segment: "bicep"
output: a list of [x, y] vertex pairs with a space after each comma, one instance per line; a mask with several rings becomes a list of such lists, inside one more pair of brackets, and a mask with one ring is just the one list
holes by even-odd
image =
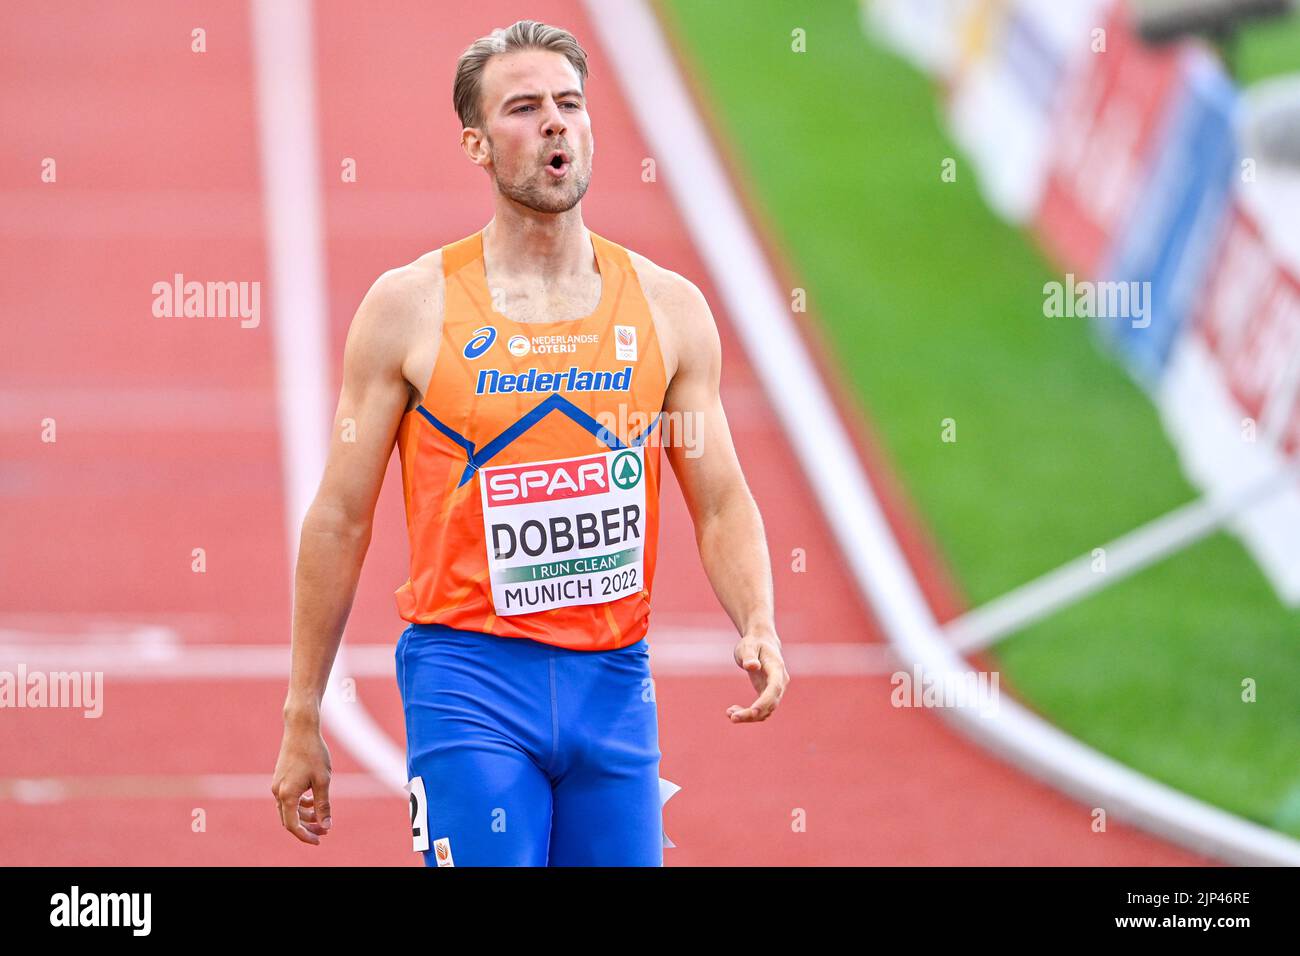
[[345, 346], [342, 385], [333, 423], [325, 471], [317, 498], [318, 504], [335, 512], [337, 517], [352, 523], [365, 523], [371, 519], [399, 425], [408, 403], [409, 389], [402, 371], [402, 321], [400, 296], [379, 289], [378, 283], [361, 303], [351, 325]]
[[716, 323], [701, 293], [691, 285], [679, 306], [679, 314], [674, 317], [679, 364], [665, 397], [668, 428], [664, 434], [666, 452], [694, 521], [698, 524], [702, 518], [718, 510], [729, 495], [745, 485], [720, 395], [721, 349]]

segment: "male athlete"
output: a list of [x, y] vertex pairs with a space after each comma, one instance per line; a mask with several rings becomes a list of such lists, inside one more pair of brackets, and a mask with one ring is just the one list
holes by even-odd
[[[664, 445], [692, 516], [703, 567], [740, 636], [733, 655], [759, 694], [750, 706], [726, 708], [732, 723], [758, 722], [772, 715], [789, 681], [774, 625], [771, 575], [761, 518], [740, 470], [719, 395], [720, 343], [708, 304], [693, 283], [586, 229], [579, 206], [591, 176], [594, 142], [585, 103], [586, 55], [571, 33], [532, 21], [522, 21], [474, 42], [458, 60], [453, 95], [467, 158], [486, 171], [494, 187], [494, 216], [482, 230], [380, 276], [362, 301], [347, 337], [335, 432], [321, 486], [304, 522], [296, 574], [291, 673], [282, 746], [272, 787], [285, 829], [313, 845], [331, 829], [329, 753], [320, 730], [321, 702], [370, 538], [374, 507], [394, 443], [399, 450], [411, 553], [411, 578], [396, 592], [400, 614], [409, 624], [397, 644], [396, 663], [406, 722], [413, 841], [428, 865], [663, 865], [658, 730], [646, 639], [658, 536], [659, 446]], [[698, 443], [662, 439], [665, 422], [697, 421]]]

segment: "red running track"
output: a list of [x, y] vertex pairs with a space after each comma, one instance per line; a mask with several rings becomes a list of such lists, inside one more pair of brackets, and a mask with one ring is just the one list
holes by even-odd
[[[268, 785], [278, 746], [285, 671], [255, 655], [287, 645], [290, 594], [269, 291], [256, 329], [232, 319], [154, 318], [152, 285], [178, 274], [195, 279], [269, 283], [249, 15], [242, 5], [118, 2], [64, 9], [12, 4], [0, 11], [0, 258], [5, 346], [0, 384], [0, 620], [1, 670], [59, 649], [64, 668], [91, 669], [95, 654], [112, 656], [100, 719], [65, 710], [0, 710], [0, 864], [419, 864], [408, 842], [405, 797], [387, 790], [334, 740], [334, 830], [320, 849], [299, 845], [280, 828]], [[674, 481], [667, 477], [652, 641], [665, 776], [684, 787], [666, 806], [669, 865], [948, 864], [1191, 864], [1200, 858], [1121, 825], [1093, 834], [1090, 811], [975, 748], [930, 711], [891, 708], [880, 632], [860, 599], [760, 387], [664, 185], [640, 181], [644, 144], [579, 4], [571, 2], [431, 4], [412, 1], [363, 10], [337, 1], [317, 5], [315, 37], [331, 366], [335, 388], [344, 334], [356, 305], [377, 274], [482, 226], [491, 210], [487, 179], [461, 157], [449, 90], [454, 58], [472, 38], [526, 15], [574, 29], [591, 55], [590, 105], [601, 155], [583, 211], [590, 228], [695, 280], [709, 298], [721, 327], [725, 360], [723, 398], [750, 484], [765, 517], [793, 685], [777, 717], [763, 725], [731, 726], [724, 708], [751, 699], [750, 685], [730, 661], [731, 630], [699, 566], [692, 530]], [[385, 660], [401, 630], [391, 593], [404, 579], [407, 556], [397, 468], [391, 468], [346, 639], [362, 651], [357, 701], [401, 747], [401, 707]], [[206, 30], [206, 53], [190, 52], [193, 28]], [[341, 182], [344, 158], [356, 160], [357, 182]], [[40, 181], [44, 158], [56, 161], [57, 182]], [[332, 409], [302, 409], [303, 421], [319, 423]], [[194, 548], [203, 548], [206, 572], [192, 571]], [[794, 549], [805, 551], [806, 571], [791, 570]], [[44, 420], [53, 418], [56, 441], [41, 441]], [[179, 661], [151, 677], [149, 661]]]

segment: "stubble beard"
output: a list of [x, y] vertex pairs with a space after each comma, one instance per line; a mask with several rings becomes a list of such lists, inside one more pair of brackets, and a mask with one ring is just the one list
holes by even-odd
[[[590, 166], [581, 171], [571, 164], [569, 176], [562, 183], [553, 183], [540, 167], [534, 173], [517, 180], [506, 181], [498, 174], [496, 178], [498, 191], [509, 199], [535, 211], [547, 213], [562, 213], [574, 208], [583, 198], [588, 187], [591, 174]], [[496, 165], [496, 152], [489, 139], [489, 145], [492, 150], [494, 168], [499, 169]]]

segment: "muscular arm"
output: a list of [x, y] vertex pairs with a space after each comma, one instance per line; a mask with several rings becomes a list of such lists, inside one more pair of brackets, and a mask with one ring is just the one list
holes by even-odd
[[285, 715], [318, 716], [321, 699], [352, 602], [364, 557], [370, 541], [375, 505], [410, 391], [402, 372], [405, 301], [395, 282], [385, 286], [381, 278], [363, 300], [352, 323], [345, 346], [343, 382], [334, 421], [328, 458], [321, 484], [302, 525], [295, 579], [292, 637], [293, 662]]
[[[665, 397], [668, 425], [666, 453], [681, 487], [694, 525], [702, 565], [718, 598], [742, 637], [735, 650], [736, 663], [747, 671], [760, 697], [746, 709], [733, 704], [727, 713], [735, 723], [765, 720], [778, 704], [788, 680], [775, 627], [772, 576], [762, 519], [739, 464], [720, 397], [721, 349], [715, 321], [701, 292], [690, 282], [673, 275], [673, 281], [662, 287], [658, 303], [670, 326], [678, 365]], [[695, 438], [689, 446], [684, 443], [686, 436]]]
[[319, 729], [322, 698], [352, 604], [360, 571], [371, 537], [374, 508], [410, 391], [403, 370], [412, 310], [411, 283], [398, 269], [380, 278], [364, 298], [352, 322], [345, 345], [343, 379], [323, 479], [302, 525], [294, 584], [291, 675], [284, 707], [284, 737], [272, 787], [280, 806], [282, 822], [298, 839], [315, 844], [329, 828], [329, 756]]

